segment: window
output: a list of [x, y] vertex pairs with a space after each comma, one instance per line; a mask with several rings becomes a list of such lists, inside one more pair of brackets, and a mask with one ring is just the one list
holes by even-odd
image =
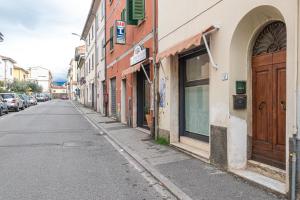
[[105, 15], [105, 1], [101, 1], [101, 20], [103, 20]]
[[180, 58], [180, 93], [183, 97], [180, 104], [181, 115], [180, 117], [183, 124], [181, 124], [180, 132], [186, 136], [202, 140], [208, 142], [209, 138], [209, 57], [206, 51], [202, 50], [200, 52]]
[[95, 64], [97, 65], [99, 62], [99, 44], [96, 45], [96, 49], [95, 52], [96, 50], [95, 55]]
[[102, 45], [101, 58], [103, 59], [105, 56], [105, 39], [102, 39]]
[[11, 67], [10, 69], [10, 73], [11, 77], [13, 73], [12, 71], [13, 71]]
[[127, 24], [132, 25], [137, 25], [140, 20], [144, 20], [145, 16], [145, 0], [127, 0], [126, 5], [126, 16]]
[[114, 27], [113, 25], [110, 29], [110, 50], [113, 50], [114, 48]]
[[99, 28], [99, 22], [98, 15], [97, 13], [95, 20], [96, 20], [95, 24], [96, 22], [96, 30], [100, 29]]
[[95, 64], [94, 59], [94, 54], [92, 54], [92, 59], [91, 70], [95, 69], [94, 68], [94, 62]]
[[94, 25], [92, 25], [92, 41], [94, 38]]

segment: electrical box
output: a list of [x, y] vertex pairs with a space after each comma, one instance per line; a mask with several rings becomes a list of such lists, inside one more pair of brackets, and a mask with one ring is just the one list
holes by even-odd
[[236, 81], [236, 94], [246, 94], [246, 81]]
[[248, 96], [239, 94], [237, 95], [233, 95], [233, 100], [234, 108], [235, 110], [239, 110], [246, 109], [247, 107], [247, 97]]

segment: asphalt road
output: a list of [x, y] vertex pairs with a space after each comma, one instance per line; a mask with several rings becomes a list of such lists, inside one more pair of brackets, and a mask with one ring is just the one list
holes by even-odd
[[70, 101], [58, 101], [46, 102], [18, 113], [11, 113], [0, 118], [0, 200], [113, 200], [126, 199], [131, 200], [166, 199], [174, 199], [159, 184], [132, 160], [113, 144], [85, 119], [73, 106]]

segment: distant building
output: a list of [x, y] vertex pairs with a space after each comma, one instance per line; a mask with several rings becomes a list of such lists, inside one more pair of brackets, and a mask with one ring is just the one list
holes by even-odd
[[29, 76], [29, 72], [26, 70], [16, 65], [14, 65], [13, 68], [13, 78], [14, 80], [23, 81], [27, 81]]
[[43, 92], [45, 92], [49, 93], [52, 91], [50, 91], [52, 80], [52, 76], [51, 71], [45, 68], [41, 67], [32, 67], [28, 69], [29, 75], [29, 80], [34, 81], [36, 81], [39, 85], [43, 87]]
[[85, 104], [87, 97], [85, 94], [86, 94], [86, 84], [85, 73], [86, 75], [85, 68], [85, 45], [82, 46], [78, 47], [77, 47], [75, 51], [75, 60], [77, 64], [77, 81], [78, 95], [79, 99], [78, 99], [80, 103]]
[[16, 62], [11, 58], [4, 56], [0, 55], [0, 81], [8, 82], [12, 82], [13, 80], [13, 71], [14, 65]]
[[77, 63], [75, 59], [73, 59], [75, 58], [71, 59], [69, 68], [68, 73], [68, 88], [67, 86], [68, 91], [68, 95], [70, 99], [75, 100], [77, 97], [78, 86], [77, 85]]
[[61, 98], [63, 96], [67, 95], [67, 87], [65, 86], [52, 86], [51, 89], [51, 93], [53, 98]]

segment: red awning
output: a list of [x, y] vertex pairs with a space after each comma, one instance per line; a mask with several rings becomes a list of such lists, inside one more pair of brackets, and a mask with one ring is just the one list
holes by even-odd
[[178, 43], [170, 48], [164, 51], [159, 53], [157, 56], [157, 60], [160, 60], [167, 57], [176, 55], [177, 54], [184, 51], [189, 49], [193, 47], [200, 46], [202, 38], [203, 33], [205, 33], [211, 30], [214, 26], [210, 26], [210, 27], [206, 29], [206, 30], [191, 37], [183, 41]]
[[122, 71], [122, 78], [123, 78], [127, 75], [133, 73], [137, 71], [140, 71], [141, 65], [141, 63], [139, 63], [135, 65], [126, 69], [127, 70]]

